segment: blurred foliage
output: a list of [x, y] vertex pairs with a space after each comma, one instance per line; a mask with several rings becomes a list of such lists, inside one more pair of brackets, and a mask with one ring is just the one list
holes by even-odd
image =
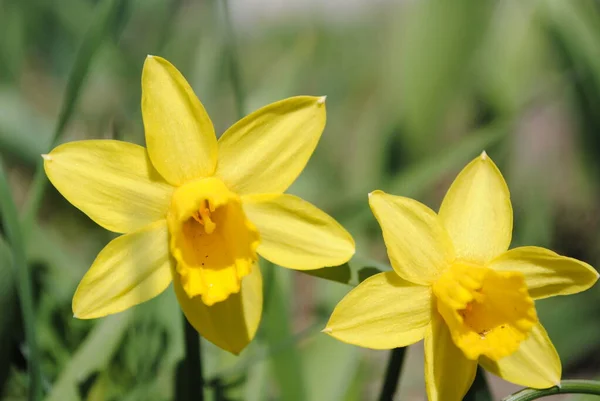
[[[247, 93], [246, 110], [253, 110], [272, 101], [299, 94], [328, 95], [328, 125], [313, 158], [291, 190], [336, 216], [356, 237], [358, 254], [348, 265], [316, 273], [330, 282], [265, 264], [265, 316], [255, 341], [237, 358], [203, 342], [209, 396], [215, 400], [374, 400], [381, 384], [386, 354], [345, 345], [319, 333], [334, 306], [350, 287], [388, 264], [379, 230], [368, 208], [366, 193], [378, 189], [419, 199], [436, 210], [448, 185], [462, 166], [485, 149], [501, 168], [511, 188], [515, 214], [514, 245], [541, 245], [600, 266], [600, 6], [595, 0], [503, 0], [420, 0], [367, 3], [357, 11], [338, 6], [313, 9], [308, 5], [278, 12], [264, 1], [263, 13], [250, 12], [244, 2], [231, 2], [239, 51], [240, 79]], [[90, 138], [115, 138], [143, 144], [140, 108], [140, 72], [146, 54], [159, 54], [169, 59], [186, 75], [221, 133], [236, 120], [236, 101], [228, 72], [222, 16], [216, 1], [0, 0], [0, 152], [10, 164], [10, 178], [18, 206], [27, 204], [40, 153], [48, 151], [59, 129], [62, 141]], [[47, 189], [35, 224], [27, 226], [28, 258], [33, 277], [46, 400], [171, 400], [176, 384], [176, 373], [183, 354], [181, 317], [172, 291], [120, 315], [94, 321], [73, 320], [70, 303], [74, 289], [99, 250], [112, 238], [51, 189]], [[600, 377], [600, 294], [598, 287], [580, 295], [539, 302], [539, 313], [565, 364], [564, 377]], [[28, 392], [27, 358], [9, 251], [0, 240], [0, 400], [25, 400]], [[424, 399], [422, 363], [419, 346], [410, 348], [398, 399]], [[490, 378], [497, 394], [505, 395], [514, 389]], [[101, 18], [112, 5], [119, 6], [103, 27]]]

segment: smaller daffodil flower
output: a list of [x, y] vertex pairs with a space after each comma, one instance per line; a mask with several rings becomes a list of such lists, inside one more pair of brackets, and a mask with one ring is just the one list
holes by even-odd
[[212, 123], [204, 108], [181, 73], [164, 58], [149, 56], [144, 63], [142, 78], [142, 113], [147, 148], [116, 140], [88, 140], [62, 144], [44, 156], [44, 167], [49, 180], [66, 199], [104, 228], [123, 235], [110, 242], [99, 254], [77, 288], [72, 304], [75, 317], [85, 319], [96, 318], [119, 312], [160, 295], [172, 281], [176, 296], [187, 319], [207, 340], [232, 353], [238, 353], [254, 338], [262, 312], [262, 280], [257, 261], [259, 255], [276, 264], [293, 269], [308, 270], [345, 263], [354, 253], [354, 239], [334, 219], [304, 200], [284, 193], [301, 172], [318, 143], [326, 122], [325, 97], [302, 96], [285, 99], [257, 110], [234, 124], [217, 140]]
[[590, 265], [575, 259], [561, 256], [547, 249], [529, 246], [508, 250], [511, 241], [513, 218], [508, 188], [499, 170], [484, 151], [480, 156], [467, 165], [454, 181], [444, 199], [438, 214], [417, 201], [376, 191], [369, 195], [370, 206], [381, 227], [393, 271], [378, 274], [367, 279], [350, 292], [335, 308], [324, 332], [344, 342], [375, 349], [389, 349], [406, 346], [425, 338], [425, 374], [428, 397], [432, 401], [457, 401], [462, 399], [474, 381], [477, 364], [508, 381], [532, 388], [547, 388], [560, 383], [561, 365], [558, 354], [537, 317], [534, 300], [552, 296], [573, 294], [588, 289], [598, 280], [598, 273]]

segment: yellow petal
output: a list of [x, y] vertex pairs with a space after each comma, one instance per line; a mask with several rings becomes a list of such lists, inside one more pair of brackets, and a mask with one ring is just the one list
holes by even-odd
[[123, 235], [113, 240], [101, 251], [92, 265], [79, 284], [74, 296], [72, 304], [75, 317], [82, 319], [96, 318], [119, 312], [151, 299], [163, 292], [171, 282], [171, 272], [169, 252], [167, 226], [166, 221], [162, 220], [129, 234]]
[[148, 56], [144, 64], [142, 75], [142, 112], [147, 148], [154, 166], [167, 181], [174, 185], [180, 185], [191, 179], [210, 176], [214, 173], [217, 160], [217, 141], [212, 123], [204, 108], [183, 76], [172, 64], [160, 57]]
[[543, 248], [530, 246], [512, 249], [493, 260], [489, 265], [493, 269], [501, 271], [517, 271], [524, 274], [530, 296], [535, 299], [546, 298], [552, 296], [573, 294], [586, 290], [595, 284], [599, 276], [598, 272], [591, 266], [579, 260], [559, 255], [552, 251]]
[[425, 374], [426, 388], [429, 401], [461, 401], [471, 386], [476, 375], [477, 362], [466, 358], [460, 349], [456, 347], [452, 340], [449, 330], [440, 315], [436, 311], [432, 316], [431, 323], [428, 328], [424, 343], [425, 353]]
[[485, 369], [506, 380], [515, 384], [535, 388], [548, 388], [559, 384], [562, 370], [559, 356], [556, 351], [543, 326], [538, 323], [533, 329], [529, 337], [523, 342], [518, 350], [511, 355], [497, 361], [493, 361], [483, 356], [479, 362]]
[[401, 277], [412, 282], [420, 284], [427, 284], [437, 278], [440, 274], [454, 258], [454, 250], [446, 232], [440, 223], [438, 218], [434, 212], [423, 204], [411, 199], [387, 194], [381, 191], [374, 191], [369, 196], [369, 204], [381, 227], [389, 258], [394, 269]]
[[311, 204], [293, 195], [282, 194], [280, 195], [250, 195], [242, 197], [244, 211], [251, 222], [257, 227], [261, 237], [258, 253], [265, 258], [276, 264], [293, 269], [308, 270], [339, 265], [349, 260], [355, 252], [355, 246], [353, 238], [340, 224], [331, 217]]
[[457, 258], [476, 263], [485, 263], [507, 250], [511, 242], [513, 218], [509, 190], [499, 170], [484, 151], [480, 156], [467, 165], [457, 177], [446, 194], [440, 209], [439, 215], [454, 244]]
[[182, 287], [177, 274], [174, 275], [174, 289], [185, 316], [194, 328], [206, 339], [221, 348], [235, 354], [239, 354], [250, 342], [254, 337], [261, 318], [263, 298], [262, 289], [262, 278], [259, 266], [254, 265], [250, 274], [243, 279], [241, 291], [230, 296], [224, 301], [208, 306], [203, 303], [200, 296], [190, 298]]
[[261, 193], [283, 193], [303, 170], [318, 142], [326, 123], [325, 97], [298, 96], [290, 98], [270, 104], [252, 113], [236, 123], [223, 134], [219, 141], [219, 160], [216, 174], [222, 178], [231, 189], [240, 194]]
[[50, 181], [64, 197], [98, 224], [111, 231], [122, 233], [134, 231], [158, 220], [165, 218], [173, 189], [154, 169], [144, 148], [135, 144], [111, 140], [88, 140], [67, 143], [57, 147], [44, 157], [44, 168]]
[[414, 284], [402, 279], [394, 271], [377, 274], [365, 280], [346, 295], [335, 308], [326, 327], [323, 331], [336, 339], [351, 344], [374, 349], [388, 349], [410, 345], [422, 339], [430, 321], [431, 307], [431, 291], [429, 287]]

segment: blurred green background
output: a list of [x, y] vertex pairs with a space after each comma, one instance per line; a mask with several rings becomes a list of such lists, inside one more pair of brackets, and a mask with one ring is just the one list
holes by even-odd
[[[332, 214], [355, 235], [358, 252], [351, 266], [388, 264], [379, 228], [367, 207], [367, 193], [375, 189], [416, 198], [435, 209], [458, 170], [485, 149], [503, 171], [512, 193], [515, 215], [513, 245], [540, 245], [600, 267], [600, 3], [592, 0], [514, 0], [314, 1], [232, 0], [230, 5], [245, 113], [285, 97], [302, 94], [327, 95], [328, 121], [322, 140], [303, 174], [290, 190]], [[165, 56], [184, 73], [221, 133], [237, 119], [237, 100], [233, 88], [223, 4], [219, 1], [160, 0], [0, 0], [0, 151], [7, 166], [14, 199], [24, 212], [37, 210], [31, 203], [33, 172], [56, 138], [61, 142], [89, 138], [115, 138], [138, 143], [144, 140], [140, 109], [140, 72], [147, 53]], [[31, 270], [46, 400], [173, 400], [183, 352], [182, 318], [171, 289], [152, 301], [115, 316], [85, 322], [72, 318], [71, 300], [75, 287], [98, 252], [114, 235], [98, 227], [48, 186], [33, 224], [24, 224], [28, 262]], [[256, 340], [237, 358], [207, 343], [203, 345], [208, 400], [352, 401], [376, 399], [389, 353], [362, 349], [337, 342], [320, 332], [335, 305], [351, 287], [271, 266], [265, 266], [265, 312]], [[565, 378], [600, 378], [600, 286], [583, 294], [538, 302], [539, 314], [562, 358]], [[0, 247], [0, 400], [26, 400], [28, 391], [27, 356], [14, 274], [6, 247]], [[422, 345], [409, 348], [397, 400], [424, 400]], [[507, 395], [517, 387], [489, 377], [496, 397]]]

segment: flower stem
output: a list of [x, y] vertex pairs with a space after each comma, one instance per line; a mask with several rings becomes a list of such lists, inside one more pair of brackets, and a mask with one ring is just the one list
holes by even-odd
[[390, 351], [390, 355], [386, 372], [384, 382], [380, 396], [378, 401], [390, 401], [392, 400], [397, 389], [405, 353], [405, 347], [400, 348], [396, 348]]
[[185, 380], [185, 385], [183, 401], [204, 401], [204, 381], [202, 365], [201, 350], [201, 343], [198, 333], [191, 325], [185, 316], [183, 316], [184, 324], [185, 352], [184, 368]]
[[41, 363], [35, 328], [35, 315], [30, 271], [27, 264], [22, 232], [16, 208], [5, 172], [0, 158], [0, 208], [2, 215], [2, 223], [11, 247], [13, 262], [18, 284], [18, 291], [27, 347], [27, 362], [29, 377], [29, 401], [35, 401], [42, 400], [42, 380]]
[[237, 48], [235, 34], [232, 23], [230, 9], [228, 0], [222, 0], [223, 7], [226, 50], [226, 54], [229, 72], [236, 106], [237, 116], [240, 119], [245, 116], [245, 101], [246, 97], [241, 78], [240, 67], [239, 61], [237, 55]]
[[487, 381], [485, 377], [484, 370], [479, 366], [478, 366], [474, 382], [467, 393], [463, 399], [463, 401], [492, 401], [492, 395], [491, 395]]
[[600, 396], [600, 381], [584, 380], [566, 380], [561, 382], [559, 386], [552, 387], [547, 389], [525, 389], [511, 395], [503, 399], [503, 401], [529, 401], [548, 396], [558, 394], [591, 394]]

